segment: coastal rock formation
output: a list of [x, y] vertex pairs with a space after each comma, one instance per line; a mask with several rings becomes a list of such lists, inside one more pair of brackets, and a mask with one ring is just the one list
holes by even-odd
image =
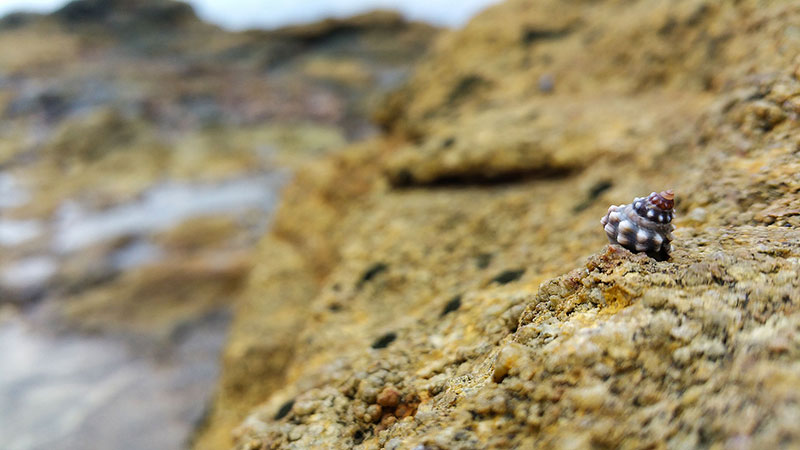
[[[72, 0], [52, 14], [11, 14], [0, 19], [0, 373], [0, 448], [184, 448], [214, 393], [213, 385], [219, 373], [219, 354], [234, 305], [252, 265], [258, 240], [269, 226], [278, 195], [293, 168], [377, 132], [367, 113], [378, 97], [402, 83], [439, 29], [386, 11], [273, 30], [228, 31], [199, 19], [187, 3], [170, 0]], [[306, 272], [306, 260], [292, 256], [290, 245], [271, 248], [288, 279], [296, 274], [297, 297], [317, 280]], [[288, 355], [292, 349], [277, 345], [274, 353]], [[275, 309], [252, 312], [259, 318]], [[229, 423], [240, 422], [245, 410]], [[320, 253], [330, 245], [317, 243]]]
[[[385, 136], [303, 166], [286, 190], [272, 230], [265, 238], [234, 322], [217, 399], [196, 448], [215, 448], [233, 443], [239, 448], [385, 448], [389, 449], [726, 447], [763, 448], [797, 443], [800, 337], [800, 170], [800, 102], [800, 6], [788, 1], [719, 3], [703, 1], [510, 1], [487, 10], [463, 29], [445, 34], [411, 79], [376, 112]], [[596, 221], [609, 206], [667, 186], [676, 191], [673, 250], [670, 261], [657, 261], [608, 244]]]

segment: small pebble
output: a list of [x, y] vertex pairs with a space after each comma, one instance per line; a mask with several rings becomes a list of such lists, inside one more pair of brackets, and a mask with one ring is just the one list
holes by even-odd
[[385, 428], [387, 428], [394, 424], [397, 420], [396, 416], [390, 415], [385, 415], [381, 420], [380, 425]]
[[508, 374], [510, 370], [518, 364], [518, 363], [525, 355], [524, 351], [521, 345], [512, 343], [503, 347], [497, 356], [494, 367], [493, 380], [497, 383], [501, 382]]
[[398, 405], [400, 400], [400, 393], [395, 389], [393, 387], [387, 386], [378, 394], [377, 399], [378, 404], [384, 407], [394, 407]]
[[412, 414], [413, 413], [413, 409], [404, 404], [399, 404], [401, 405], [398, 405], [395, 411], [395, 416], [398, 418], [403, 418], [408, 416]]
[[364, 422], [378, 422], [381, 418], [382, 413], [382, 409], [380, 405], [374, 404], [367, 407], [366, 413], [364, 416]]
[[303, 435], [305, 431], [305, 427], [301, 425], [298, 425], [292, 428], [291, 428], [288, 434], [288, 437], [290, 441], [296, 441], [302, 438]]
[[601, 408], [609, 394], [607, 387], [603, 384], [598, 384], [594, 386], [574, 389], [570, 396], [577, 407], [584, 410], [595, 410]]

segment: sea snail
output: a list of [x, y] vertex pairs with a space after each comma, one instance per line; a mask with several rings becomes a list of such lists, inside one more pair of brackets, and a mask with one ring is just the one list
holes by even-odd
[[674, 217], [674, 193], [671, 189], [659, 193], [653, 192], [649, 196], [635, 198], [632, 203], [618, 206], [614, 205], [610, 206], [607, 214], [600, 220], [611, 244], [617, 244], [633, 252], [644, 252], [649, 256], [658, 260], [665, 260], [669, 258], [674, 227], [671, 222]]

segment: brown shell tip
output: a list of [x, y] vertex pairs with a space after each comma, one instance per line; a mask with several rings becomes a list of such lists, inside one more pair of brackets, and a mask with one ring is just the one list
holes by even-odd
[[671, 188], [660, 193], [659, 194], [660, 196], [667, 200], [674, 200], [674, 192]]

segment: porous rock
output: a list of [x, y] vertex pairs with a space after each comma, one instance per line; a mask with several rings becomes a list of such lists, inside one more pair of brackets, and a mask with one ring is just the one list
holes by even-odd
[[[508, 2], [491, 8], [462, 30], [446, 34], [399, 98], [390, 99], [382, 120], [393, 135], [305, 167], [290, 189], [269, 240], [280, 238], [302, 263], [290, 270], [316, 275], [320, 288], [302, 292], [299, 331], [286, 366], [275, 369], [283, 381], [257, 393], [263, 402], [235, 432], [239, 449], [258, 441], [265, 448], [611, 448], [737, 446], [764, 448], [800, 443], [797, 358], [800, 354], [800, 234], [798, 227], [797, 129], [793, 99], [800, 95], [794, 60], [800, 41], [784, 27], [800, 17], [800, 8], [789, 2], [719, 4], [697, 0], [666, 3], [646, 0], [635, 2]], [[678, 199], [673, 259], [661, 262], [606, 243], [597, 221], [608, 205], [672, 186]], [[401, 394], [406, 417], [374, 421], [380, 394], [389, 384]], [[315, 413], [274, 420], [279, 405], [295, 395], [319, 400]], [[244, 304], [268, 306], [291, 297], [263, 284], [252, 284]], [[544, 96], [536, 93], [538, 76], [545, 68], [558, 79], [558, 88]], [[376, 260], [392, 268], [357, 289], [357, 282]], [[505, 284], [491, 282], [501, 268], [525, 268], [520, 277]], [[262, 323], [234, 329], [240, 338], [274, 326], [266, 313]], [[599, 180], [612, 180], [611, 186], [588, 203], [584, 200]], [[371, 348], [373, 339], [390, 331], [397, 336], [389, 347]], [[441, 305], [460, 295], [460, 308], [442, 316]], [[263, 257], [256, 265], [276, 271], [272, 258]], [[485, 254], [493, 255], [488, 267], [473, 262]], [[227, 369], [247, 360], [230, 358]], [[298, 433], [313, 425], [324, 431]]]

